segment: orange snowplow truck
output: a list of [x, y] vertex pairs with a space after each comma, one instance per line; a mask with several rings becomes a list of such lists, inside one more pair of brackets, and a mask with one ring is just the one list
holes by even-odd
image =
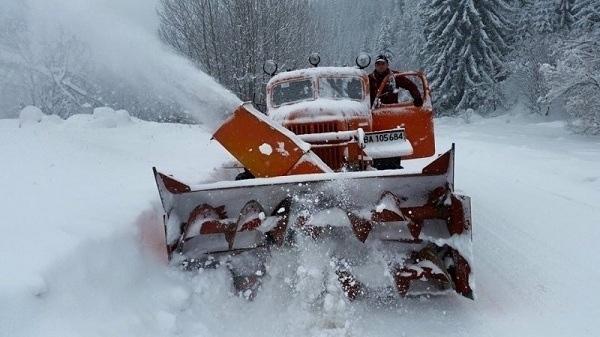
[[[425, 102], [422, 107], [414, 107], [412, 101], [401, 100], [408, 95], [400, 96], [399, 103], [379, 106], [372, 110], [370, 106], [368, 75], [360, 68], [338, 67], [311, 68], [281, 73], [273, 77], [267, 86], [267, 115], [271, 121], [290, 131], [309, 144], [312, 152], [325, 163], [326, 167], [304, 159], [297, 165], [301, 156], [292, 156], [279, 152], [265, 156], [247, 149], [259, 148], [261, 144], [288, 142], [290, 138], [285, 135], [285, 131], [272, 132], [273, 123], [266, 123], [264, 118], [258, 118], [249, 104], [238, 107], [233, 119], [223, 125], [213, 137], [223, 144], [255, 177], [273, 177], [292, 174], [315, 173], [348, 170], [364, 170], [370, 167], [377, 169], [401, 169], [401, 159], [429, 158], [435, 154], [435, 146], [432, 109], [427, 81], [421, 72], [410, 72], [398, 74], [413, 79], [420, 89]], [[394, 94], [393, 76], [383, 81], [379, 94]]]
[[[401, 73], [417, 85], [424, 101], [421, 107], [414, 106], [407, 93], [397, 92], [392, 78], [384, 80], [377, 94], [399, 94], [398, 103], [370, 105], [368, 76], [364, 70], [370, 63], [370, 57], [363, 53], [356, 58], [357, 67], [317, 67], [320, 58], [313, 54], [309, 59], [314, 67], [275, 74], [278, 66], [272, 61], [265, 62], [264, 71], [273, 76], [267, 85], [267, 111], [264, 115], [246, 103], [237, 108], [212, 136], [237, 160], [240, 172], [228, 179], [197, 184], [189, 184], [153, 169], [165, 212], [166, 243], [170, 261], [187, 269], [226, 266], [231, 272], [235, 290], [250, 299], [254, 297], [266, 272], [272, 246], [291, 247], [308, 238], [319, 244], [333, 245], [326, 256], [344, 294], [351, 300], [378, 293], [401, 296], [454, 292], [473, 299], [471, 268], [471, 229], [470, 198], [454, 193], [454, 147], [442, 154], [436, 154], [430, 89], [422, 72]], [[379, 266], [385, 272], [373, 274], [373, 266]]]

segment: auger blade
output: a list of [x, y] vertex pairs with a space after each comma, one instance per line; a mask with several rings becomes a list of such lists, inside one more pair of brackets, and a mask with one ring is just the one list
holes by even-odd
[[[251, 250], [271, 244], [283, 245], [286, 239], [286, 232], [300, 229], [315, 238], [328, 234], [326, 228], [347, 228], [356, 241], [364, 245], [389, 242], [399, 247], [403, 244], [407, 245], [404, 253], [395, 255], [410, 256], [433, 244], [437, 255], [422, 255], [430, 258], [406, 259], [388, 261], [393, 283], [401, 295], [406, 295], [416, 280], [430, 280], [472, 299], [472, 289], [470, 283], [471, 237], [470, 198], [455, 194], [453, 172], [454, 152], [453, 148], [434, 160], [419, 172], [396, 170], [326, 173], [218, 182], [195, 185], [186, 184], [154, 170], [156, 181], [166, 215], [165, 226], [167, 244], [172, 255], [181, 246], [182, 237], [188, 249], [179, 252], [195, 257], [218, 253], [232, 253]], [[348, 280], [358, 285], [347, 267], [337, 272], [347, 294], [355, 294], [358, 290], [348, 286]], [[194, 230], [192, 235], [184, 229], [198, 227], [198, 221], [202, 222], [198, 231]], [[204, 225], [214, 230], [203, 232]]]

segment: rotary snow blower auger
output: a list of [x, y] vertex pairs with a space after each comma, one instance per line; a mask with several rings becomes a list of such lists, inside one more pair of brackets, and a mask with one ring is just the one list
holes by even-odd
[[[371, 62], [368, 55], [361, 54], [357, 59], [358, 68], [344, 67], [315, 67], [287, 72], [274, 75], [267, 85], [267, 115], [260, 113], [249, 103], [241, 105], [212, 136], [237, 159], [239, 174], [229, 180], [190, 185], [153, 169], [165, 213], [166, 243], [170, 261], [188, 268], [209, 268], [224, 264], [231, 270], [235, 290], [250, 300], [256, 295], [272, 248], [296, 245], [298, 235], [323, 244], [335, 243], [336, 247], [326, 259], [330, 259], [343, 291], [350, 301], [386, 287], [400, 296], [455, 292], [472, 299], [470, 198], [454, 192], [454, 147], [440, 155], [436, 155], [433, 128], [433, 115], [428, 84], [422, 72], [397, 73], [381, 85], [375, 103], [382, 94], [397, 94], [394, 76], [404, 76], [416, 84], [423, 98], [423, 105], [418, 107], [399, 96], [399, 103], [370, 105], [368, 77], [363, 69]], [[275, 63], [266, 63], [264, 69], [273, 75], [276, 67]]]

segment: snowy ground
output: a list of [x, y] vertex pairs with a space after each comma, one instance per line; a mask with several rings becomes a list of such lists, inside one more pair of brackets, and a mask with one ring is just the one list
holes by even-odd
[[19, 120], [0, 120], [0, 314], [0, 336], [469, 336], [588, 336], [600, 334], [600, 290], [595, 285], [600, 276], [597, 258], [600, 253], [600, 139], [571, 135], [557, 122], [541, 122], [513, 115], [465, 123], [459, 119], [437, 119], [438, 151], [448, 149], [453, 141], [457, 144], [456, 188], [472, 197], [474, 228], [474, 268], [477, 299], [472, 301], [456, 296], [426, 299], [408, 299], [392, 303], [339, 302], [316, 305], [307, 299], [311, 293], [288, 294], [281, 279], [272, 277], [252, 304], [232, 294], [230, 282], [225, 271], [182, 273], [165, 265], [161, 255], [161, 208], [151, 169], [154, 165], [166, 172], [185, 172], [203, 177], [230, 158], [202, 127], [144, 122], [121, 116], [100, 118], [78, 115], [66, 121], [44, 118], [41, 122], [19, 128]]

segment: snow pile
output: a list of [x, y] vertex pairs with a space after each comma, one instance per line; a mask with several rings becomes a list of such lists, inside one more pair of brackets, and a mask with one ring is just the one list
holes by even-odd
[[126, 110], [118, 110], [116, 111], [111, 108], [107, 107], [94, 108], [93, 115], [94, 125], [110, 128], [114, 128], [118, 126], [122, 126], [126, 125], [131, 124], [131, 118], [129, 114]]
[[21, 110], [19, 117], [19, 127], [26, 127], [37, 124], [42, 121], [43, 117], [45, 116], [43, 112], [38, 107], [32, 106], [28, 106]]
[[[100, 108], [95, 108], [92, 115], [82, 114], [74, 115], [68, 118], [69, 124], [78, 127], [85, 125], [97, 128], [115, 128], [130, 125], [134, 122], [128, 111], [124, 110], [115, 110], [109, 107], [98, 107]], [[19, 121], [19, 127], [31, 127], [40, 123], [45, 123], [60, 124], [65, 121], [58, 116], [54, 115], [45, 115], [38, 107], [32, 106], [27, 106], [20, 112]]]

